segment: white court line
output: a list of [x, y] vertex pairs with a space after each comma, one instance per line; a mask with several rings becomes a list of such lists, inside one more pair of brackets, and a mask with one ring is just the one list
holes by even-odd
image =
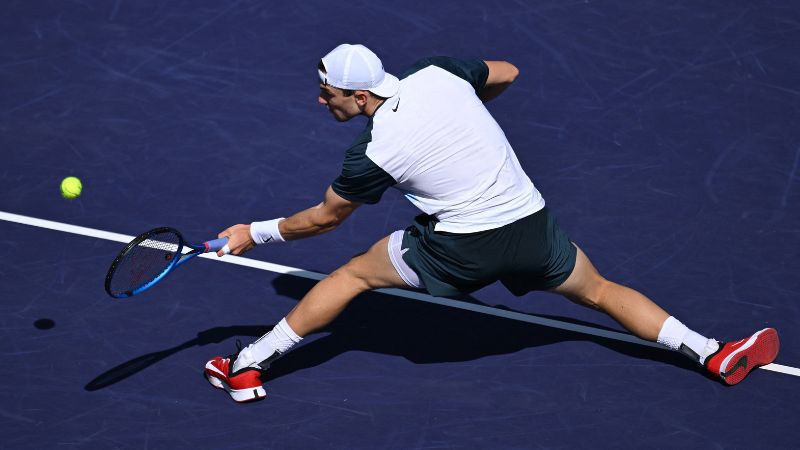
[[[380, 289], [376, 291], [391, 295], [435, 304], [539, 325], [552, 328], [564, 330], [667, 350], [659, 344], [643, 340], [629, 334], [590, 327], [511, 311], [444, 298], [434, 297], [423, 293], [396, 289]], [[124, 243], [130, 242], [136, 236], [131, 236], [78, 226], [0, 211], [0, 220], [92, 237]], [[222, 262], [283, 274], [316, 280], [322, 280], [327, 275], [291, 267], [230, 255], [219, 258], [214, 254], [204, 254], [200, 257]], [[800, 377], [800, 368], [773, 363], [760, 367], [763, 369]]]

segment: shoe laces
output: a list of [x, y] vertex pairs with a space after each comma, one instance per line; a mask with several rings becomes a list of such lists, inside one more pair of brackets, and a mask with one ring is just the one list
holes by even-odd
[[243, 346], [240, 340], [240, 339], [237, 338], [235, 342], [235, 343], [237, 350], [234, 354], [229, 355], [226, 357], [229, 361], [230, 367], [233, 367], [233, 364], [244, 347]]
[[[242, 350], [246, 348], [242, 343], [240, 339], [236, 339], [235, 343], [237, 348], [236, 354], [229, 356], [230, 362], [230, 367], [232, 368], [236, 359], [237, 359]], [[262, 367], [260, 363], [255, 364], [255, 366], [251, 365], [247, 368], [257, 370], [263, 374], [268, 369], [270, 365], [268, 361], [270, 360], [265, 360], [266, 364], [266, 367]]]

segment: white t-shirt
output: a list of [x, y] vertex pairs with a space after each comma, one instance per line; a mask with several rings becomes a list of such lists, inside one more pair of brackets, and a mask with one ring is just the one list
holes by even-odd
[[369, 121], [365, 130], [347, 151], [341, 175], [332, 184], [333, 190], [345, 199], [366, 203], [376, 203], [387, 188], [392, 186], [404, 193], [407, 199], [424, 212], [437, 218], [436, 230], [457, 233], [468, 233], [498, 228], [539, 211], [545, 204], [541, 195], [521, 167], [505, 135], [476, 94], [485, 85], [489, 68], [480, 60], [465, 61], [446, 57], [433, 57], [421, 60], [402, 76], [399, 93], [384, 102]]

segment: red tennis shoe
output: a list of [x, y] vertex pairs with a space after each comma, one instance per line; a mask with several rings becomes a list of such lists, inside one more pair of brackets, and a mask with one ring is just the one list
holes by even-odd
[[721, 343], [718, 351], [706, 358], [704, 366], [713, 374], [719, 377], [728, 385], [734, 385], [742, 381], [750, 371], [759, 366], [765, 365], [774, 361], [778, 353], [780, 345], [777, 331], [772, 328], [766, 328], [747, 338], [734, 342]]
[[231, 372], [235, 356], [223, 357], [217, 356], [206, 363], [204, 373], [206, 378], [214, 387], [225, 390], [236, 402], [248, 402], [260, 400], [266, 397], [266, 393], [262, 385], [260, 376], [261, 372], [258, 368], [248, 367], [232, 373]]

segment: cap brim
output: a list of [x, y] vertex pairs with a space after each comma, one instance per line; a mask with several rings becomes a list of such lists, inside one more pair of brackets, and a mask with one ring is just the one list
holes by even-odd
[[378, 86], [368, 90], [376, 95], [381, 97], [388, 98], [395, 96], [399, 90], [400, 84], [400, 80], [396, 77], [386, 72], [382, 83]]

